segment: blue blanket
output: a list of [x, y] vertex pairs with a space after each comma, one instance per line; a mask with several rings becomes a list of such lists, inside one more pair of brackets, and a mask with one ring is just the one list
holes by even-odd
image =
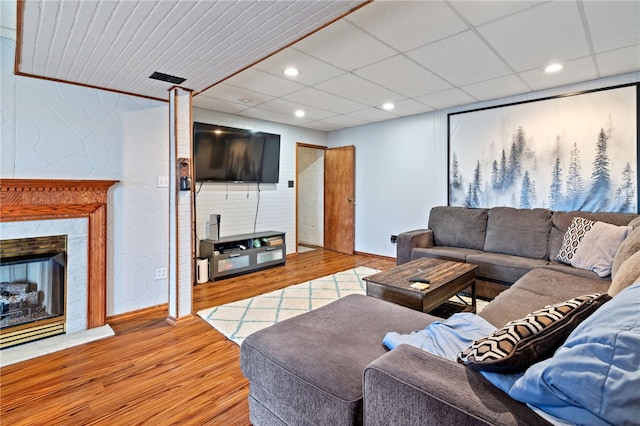
[[456, 313], [446, 320], [433, 322], [424, 329], [407, 334], [400, 334], [396, 332], [388, 332], [383, 339], [383, 345], [392, 350], [400, 344], [408, 344], [419, 348], [425, 351], [449, 360], [456, 361], [458, 353], [468, 347], [474, 340], [485, 337], [497, 329], [481, 317], [471, 313]]

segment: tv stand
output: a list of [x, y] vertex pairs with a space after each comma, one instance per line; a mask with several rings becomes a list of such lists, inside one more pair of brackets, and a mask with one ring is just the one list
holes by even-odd
[[274, 266], [285, 264], [286, 260], [286, 250], [285, 233], [277, 231], [267, 231], [256, 233], [246, 234], [224, 237], [218, 240], [200, 240], [200, 256], [209, 258], [210, 269], [210, 281], [222, 278], [247, 273]]

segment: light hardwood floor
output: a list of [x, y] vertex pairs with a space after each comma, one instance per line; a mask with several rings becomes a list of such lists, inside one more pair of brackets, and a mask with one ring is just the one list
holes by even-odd
[[[174, 326], [166, 323], [166, 310], [155, 309], [140, 315], [113, 318], [108, 320], [116, 336], [5, 367], [0, 370], [0, 425], [248, 425], [248, 383], [239, 369], [239, 347], [227, 339], [194, 314], [194, 319]], [[288, 257], [286, 265], [194, 287], [194, 313], [202, 309], [257, 295], [294, 284], [360, 266], [385, 270], [394, 266], [394, 260], [362, 255], [349, 256], [318, 249]]]

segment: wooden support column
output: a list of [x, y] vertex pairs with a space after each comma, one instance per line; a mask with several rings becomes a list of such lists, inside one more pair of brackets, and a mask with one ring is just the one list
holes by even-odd
[[192, 152], [192, 94], [190, 90], [175, 86], [169, 90], [170, 161], [169, 182], [169, 271], [168, 279], [169, 289], [169, 303], [168, 322], [173, 324], [193, 318], [192, 311], [192, 297], [194, 262], [195, 254], [193, 244], [193, 228], [194, 224], [193, 207], [194, 186], [192, 181], [189, 189], [185, 190], [181, 183], [181, 178], [186, 176], [193, 177]]

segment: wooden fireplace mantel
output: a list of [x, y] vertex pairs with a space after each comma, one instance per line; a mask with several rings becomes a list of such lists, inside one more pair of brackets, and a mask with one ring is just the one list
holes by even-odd
[[0, 179], [0, 222], [6, 222], [88, 217], [88, 329], [104, 325], [106, 320], [106, 283], [107, 223], [107, 191], [118, 180], [55, 180], [33, 179]]

